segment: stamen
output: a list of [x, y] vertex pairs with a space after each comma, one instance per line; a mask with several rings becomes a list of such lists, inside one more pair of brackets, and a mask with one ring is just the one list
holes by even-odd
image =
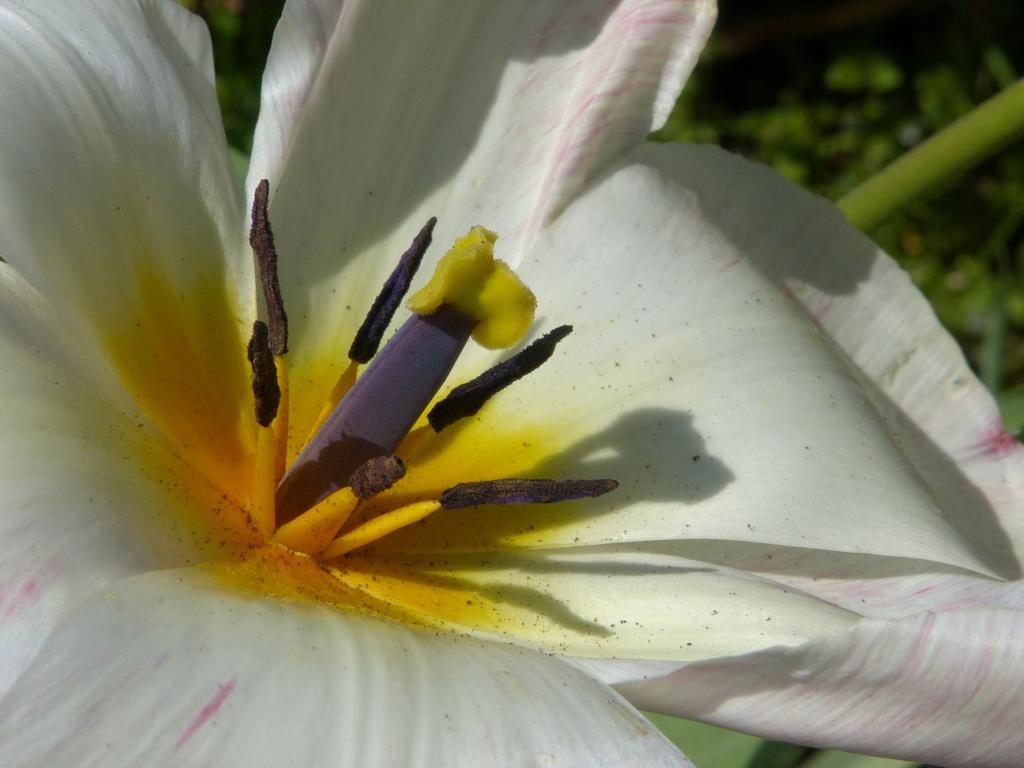
[[439, 432], [460, 419], [476, 414], [487, 400], [495, 394], [538, 368], [551, 357], [557, 344], [572, 331], [572, 326], [563, 325], [546, 334], [509, 359], [495, 366], [474, 379], [456, 387], [441, 401], [432, 408], [427, 417], [435, 432]]
[[620, 483], [613, 479], [554, 480], [548, 479], [503, 479], [490, 481], [472, 482], [459, 484], [443, 492], [440, 501], [444, 508], [453, 509], [492, 504], [545, 504], [585, 498], [599, 497], [616, 489]]
[[253, 330], [247, 349], [247, 356], [252, 369], [251, 380], [255, 403], [255, 413], [257, 422], [264, 427], [269, 427], [276, 416], [281, 397], [281, 392], [277, 379], [276, 365], [269, 345], [267, 324], [257, 319], [253, 325]]
[[441, 509], [442, 505], [436, 501], [429, 500], [410, 504], [375, 517], [337, 538], [327, 548], [323, 553], [323, 560], [332, 559], [372, 543], [386, 535], [419, 521]]
[[410, 246], [401, 257], [398, 264], [386, 281], [353, 340], [348, 355], [351, 360], [365, 364], [376, 354], [381, 340], [396, 311], [407, 292], [424, 255], [432, 240], [432, 234], [437, 218], [432, 216], [421, 229]]
[[507, 264], [493, 258], [494, 233], [475, 226], [449, 250], [424, 288], [407, 301], [413, 313], [352, 386], [295, 459], [277, 488], [277, 520], [281, 526], [348, 483], [354, 471], [367, 460], [392, 453], [423, 413], [447, 377], [470, 336], [489, 348], [508, 347], [518, 342], [532, 321], [536, 304], [534, 296]]
[[366, 546], [391, 533], [421, 520], [442, 509], [455, 509], [486, 504], [551, 503], [603, 495], [614, 490], [619, 486], [617, 481], [610, 479], [584, 480], [505, 479], [460, 484], [443, 492], [440, 501], [429, 500], [417, 502], [385, 513], [371, 519], [335, 539], [323, 552], [323, 560], [332, 559]]
[[314, 555], [322, 551], [329, 545], [357, 507], [360, 501], [350, 488], [345, 488], [326, 498], [305, 513], [273, 532], [274, 539], [279, 543], [291, 549]]
[[398, 480], [405, 476], [406, 470], [404, 463], [396, 456], [381, 456], [370, 459], [354, 471], [349, 480], [353, 493], [360, 499], [368, 499], [379, 494], [393, 486]]
[[277, 450], [277, 442], [275, 429], [257, 429], [253, 473], [252, 490], [248, 508], [250, 518], [257, 531], [264, 537], [273, 535], [275, 524], [275, 483], [274, 478]]
[[273, 357], [277, 372], [277, 379], [281, 394], [276, 416], [272, 426], [275, 438], [275, 447], [274, 488], [283, 476], [286, 468], [289, 427], [290, 390], [289, 381], [289, 373], [286, 356]]
[[439, 389], [468, 340], [475, 321], [447, 306], [428, 316], [412, 315], [359, 378], [293, 463], [277, 488], [278, 524], [282, 525], [348, 483], [353, 471], [371, 458], [392, 454]]
[[386, 490], [405, 475], [405, 464], [396, 456], [384, 456], [371, 459], [356, 469], [350, 480], [351, 487], [346, 487], [322, 500], [312, 508], [277, 529], [273, 537], [280, 543], [292, 549], [314, 555], [324, 550], [332, 541], [361, 501], [368, 499]]
[[287, 352], [288, 331], [287, 316], [284, 309], [278, 276], [278, 260], [268, 214], [269, 181], [263, 178], [256, 187], [251, 213], [251, 225], [249, 241], [256, 258], [260, 281], [263, 289], [267, 311], [271, 352], [279, 356]]

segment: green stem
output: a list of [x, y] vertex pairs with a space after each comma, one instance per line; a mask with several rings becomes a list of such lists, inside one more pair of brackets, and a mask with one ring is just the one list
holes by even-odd
[[862, 230], [870, 231], [909, 203], [941, 183], [978, 164], [1024, 133], [1024, 78], [957, 120], [864, 182], [838, 201], [838, 205], [852, 224]]

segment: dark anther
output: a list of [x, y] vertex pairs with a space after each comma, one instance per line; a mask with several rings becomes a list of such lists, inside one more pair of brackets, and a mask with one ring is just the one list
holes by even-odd
[[283, 304], [278, 275], [278, 260], [268, 214], [269, 182], [264, 178], [258, 185], [255, 191], [251, 214], [251, 225], [249, 241], [255, 255], [267, 310], [270, 349], [274, 355], [282, 355], [287, 352], [288, 332], [288, 323]]
[[436, 219], [432, 216], [421, 229], [383, 286], [352, 342], [348, 355], [351, 360], [363, 364], [369, 362], [376, 353], [385, 332], [407, 291], [425, 253], [431, 242]]
[[247, 356], [252, 369], [251, 381], [255, 402], [255, 410], [257, 422], [264, 427], [270, 426], [276, 416], [281, 397], [281, 393], [277, 379], [276, 365], [269, 343], [268, 325], [256, 319], [247, 349]]
[[360, 465], [351, 476], [349, 481], [353, 492], [359, 499], [368, 499], [388, 489], [404, 476], [406, 472], [405, 466], [401, 459], [390, 455], [373, 458]]
[[428, 414], [428, 420], [435, 432], [439, 432], [460, 419], [477, 413], [487, 400], [496, 393], [538, 368], [551, 357], [557, 344], [572, 331], [572, 326], [564, 325], [551, 331], [535, 341], [515, 355], [490, 369], [474, 379], [455, 388], [442, 400], [435, 405]]
[[597, 497], [615, 490], [619, 484], [614, 479], [571, 480], [528, 479], [503, 479], [459, 484], [442, 492], [440, 500], [445, 509], [455, 509], [490, 504], [532, 504], [562, 502], [576, 499]]

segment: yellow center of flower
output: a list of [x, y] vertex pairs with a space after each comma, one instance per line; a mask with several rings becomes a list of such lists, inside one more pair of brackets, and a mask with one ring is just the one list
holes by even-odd
[[[276, 279], [276, 254], [266, 212], [268, 189], [264, 183], [257, 190], [251, 241], [260, 267], [268, 321], [255, 323], [248, 351], [252, 374], [252, 399], [232, 393], [210, 396], [218, 377], [233, 379], [229, 371], [203, 371], [199, 359], [228, 360], [219, 350], [191, 351], [186, 338], [210, 338], [221, 348], [232, 332], [186, 335], [170, 346], [191, 369], [162, 379], [148, 367], [131, 364], [132, 344], [110, 339], [119, 373], [136, 387], [138, 396], [185, 457], [184, 484], [191, 486], [205, 517], [191, 532], [209, 553], [207, 567], [231, 586], [285, 598], [365, 610], [407, 621], [461, 620], [475, 626], [496, 626], [498, 618], [467, 588], [449, 582], [441, 591], [378, 548], [384, 542], [416, 541], [431, 518], [466, 517], [467, 508], [562, 501], [604, 494], [616, 486], [611, 480], [551, 480], [542, 478], [546, 449], [558, 441], [551, 427], [498, 423], [485, 432], [464, 428], [493, 395], [544, 363], [571, 328], [558, 328], [478, 377], [440, 395], [450, 370], [470, 337], [488, 349], [508, 348], [520, 342], [533, 321], [536, 299], [510, 267], [494, 257], [495, 233], [473, 226], [439, 262], [432, 278], [407, 301], [413, 314], [379, 352], [379, 344], [429, 242], [433, 222], [428, 223], [383, 288], [349, 352], [350, 361], [313, 424], [289, 423], [296, 411], [289, 385], [286, 316]], [[183, 306], [159, 290], [160, 281], [140, 278], [148, 307], [137, 327], [154, 315], [154, 333], [203, 322], [201, 318], [167, 317], [166, 308]], [[495, 547], [525, 531], [496, 506], [490, 538]], [[286, 446], [298, 428], [307, 433], [303, 449], [289, 454]], [[213, 432], [209, 445], [197, 445], [194, 436]], [[242, 409], [219, 402], [232, 400], [249, 404]], [[446, 542], [435, 542], [434, 551], [446, 550]], [[223, 435], [239, 435], [240, 446]], [[244, 449], [247, 434], [253, 449]]]
[[[405, 328], [416, 327], [417, 317], [428, 318], [445, 309], [455, 318], [454, 327], [463, 326], [463, 330], [487, 347], [507, 347], [519, 342], [532, 321], [536, 305], [534, 296], [507, 264], [494, 258], [496, 234], [477, 225], [456, 242], [439, 263], [432, 278], [407, 302], [416, 315]], [[328, 494], [312, 507], [280, 526], [273, 535], [275, 541], [294, 550], [329, 561], [362, 547], [443, 509], [439, 499], [420, 500], [385, 511], [338, 535], [359, 506], [362, 498], [350, 476], [350, 484]], [[266, 493], [255, 496], [251, 513], [255, 524], [264, 534], [273, 531], [275, 520], [279, 519], [270, 496]], [[261, 443], [259, 465], [267, 471], [276, 464], [280, 443], [272, 431]], [[334, 414], [342, 413], [346, 396], [356, 382], [350, 377], [332, 389], [335, 400], [326, 405]], [[422, 347], [431, 343], [430, 336], [422, 336], [413, 354], [425, 355]], [[388, 489], [397, 478], [391, 477], [369, 496], [374, 496]], [[370, 430], [358, 437], [364, 442], [376, 442]], [[335, 443], [353, 442], [351, 434], [343, 434]], [[377, 377], [385, 381], [374, 385], [386, 388], [390, 383], [385, 375]], [[283, 484], [276, 482], [276, 496], [281, 500]], [[436, 362], [441, 366], [450, 362], [442, 354]], [[413, 419], [419, 418], [421, 409], [414, 406]], [[300, 463], [308, 451], [303, 451], [296, 463]], [[275, 481], [281, 481], [280, 474], [275, 472]]]

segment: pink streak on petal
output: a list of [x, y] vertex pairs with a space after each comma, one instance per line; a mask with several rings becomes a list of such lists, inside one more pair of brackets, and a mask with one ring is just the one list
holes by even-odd
[[982, 439], [982, 451], [986, 457], [995, 459], [1004, 457], [1016, 451], [1021, 447], [1012, 433], [1006, 430], [1002, 424], [998, 423], [990, 428]]
[[11, 600], [5, 607], [4, 614], [7, 618], [19, 615], [27, 606], [35, 602], [41, 594], [42, 590], [40, 583], [35, 579], [31, 579], [22, 585], [15, 593], [11, 594]]
[[233, 691], [237, 680], [233, 678], [231, 680], [219, 686], [217, 691], [205, 705], [201, 708], [175, 745], [175, 751], [181, 747], [209, 720], [216, 714]]
[[819, 307], [813, 311], [814, 318], [820, 323], [822, 323], [833, 308], [834, 299], [830, 298]]
[[0, 586], [0, 607], [5, 617], [10, 618], [20, 615], [23, 611], [40, 599], [47, 588], [58, 580], [63, 570], [55, 561], [49, 561], [41, 568], [37, 574], [20, 584], [9, 584]]

